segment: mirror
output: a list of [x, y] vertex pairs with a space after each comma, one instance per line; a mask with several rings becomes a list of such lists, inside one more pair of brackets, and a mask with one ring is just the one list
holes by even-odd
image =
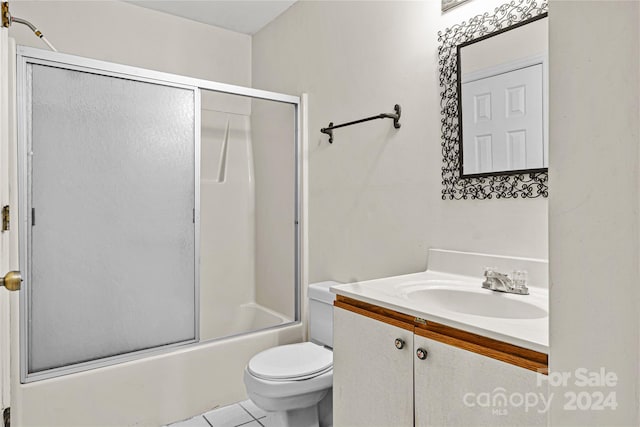
[[548, 19], [544, 14], [509, 27], [458, 45], [457, 50], [458, 65], [457, 69], [458, 79], [459, 133], [461, 162], [460, 176], [467, 177], [518, 173], [547, 170], [548, 162], [548, 81], [547, 77]]
[[[512, 0], [484, 13], [472, 16], [460, 23], [438, 32], [438, 58], [441, 93], [442, 200], [525, 198], [548, 197], [547, 86], [544, 79], [546, 74], [547, 18], [548, 3], [535, 0]], [[525, 76], [535, 85], [530, 87], [521, 83], [500, 82], [502, 94], [492, 92], [490, 77], [503, 76], [512, 71], [524, 70], [538, 64], [542, 66], [533, 70], [534, 76]], [[521, 120], [533, 110], [531, 129], [520, 123], [513, 125], [493, 125], [498, 129], [488, 131], [479, 126], [501, 116]], [[462, 89], [463, 82], [470, 83], [478, 82], [487, 77], [484, 89], [467, 85]], [[538, 27], [544, 27], [539, 35], [530, 34]], [[540, 93], [537, 98], [528, 96], [534, 89]], [[504, 135], [502, 146], [494, 133]], [[468, 120], [475, 121], [478, 127], [466, 124]], [[542, 57], [542, 62], [535, 62], [535, 57]], [[462, 135], [469, 130], [472, 136]]]

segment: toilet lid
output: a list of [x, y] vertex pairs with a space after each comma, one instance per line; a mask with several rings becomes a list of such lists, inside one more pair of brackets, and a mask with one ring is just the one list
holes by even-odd
[[321, 374], [331, 369], [333, 365], [333, 355], [331, 350], [309, 342], [300, 343], [275, 347], [264, 351], [254, 356], [250, 361], [248, 365], [248, 369], [250, 373], [259, 378], [271, 380], [299, 380], [311, 378]]

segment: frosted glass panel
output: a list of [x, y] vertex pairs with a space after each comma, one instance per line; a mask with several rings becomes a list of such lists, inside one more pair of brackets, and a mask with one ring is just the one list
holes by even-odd
[[31, 136], [30, 206], [35, 212], [30, 235], [30, 273], [26, 287], [28, 291], [28, 373], [34, 372], [179, 342], [196, 340], [195, 231], [195, 103], [193, 90], [172, 87], [34, 64], [28, 66], [27, 104], [31, 110], [26, 124]]

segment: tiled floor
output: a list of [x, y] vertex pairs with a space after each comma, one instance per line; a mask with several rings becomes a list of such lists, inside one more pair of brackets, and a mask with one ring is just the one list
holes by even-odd
[[254, 404], [249, 399], [235, 404], [215, 409], [202, 415], [187, 420], [172, 424], [168, 427], [236, 427], [240, 426], [245, 427], [271, 427], [266, 422], [266, 413]]

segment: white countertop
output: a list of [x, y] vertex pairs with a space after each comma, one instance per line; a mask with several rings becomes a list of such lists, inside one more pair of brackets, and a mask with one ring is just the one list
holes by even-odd
[[[475, 293], [485, 293], [491, 298], [515, 299], [535, 306], [548, 312], [548, 290], [544, 288], [529, 287], [530, 295], [518, 295], [496, 292], [480, 288], [483, 278], [429, 271], [424, 272], [339, 285], [330, 288], [333, 293], [365, 302], [406, 314], [491, 338], [529, 349], [548, 354], [548, 315], [536, 318], [512, 318], [483, 316], [451, 311], [434, 304], [430, 304], [422, 299], [413, 298], [403, 291], [412, 287], [428, 288], [432, 282], [434, 288], [444, 283], [449, 289], [453, 287], [462, 291], [468, 290]], [[497, 300], [497, 304], [504, 300]]]

